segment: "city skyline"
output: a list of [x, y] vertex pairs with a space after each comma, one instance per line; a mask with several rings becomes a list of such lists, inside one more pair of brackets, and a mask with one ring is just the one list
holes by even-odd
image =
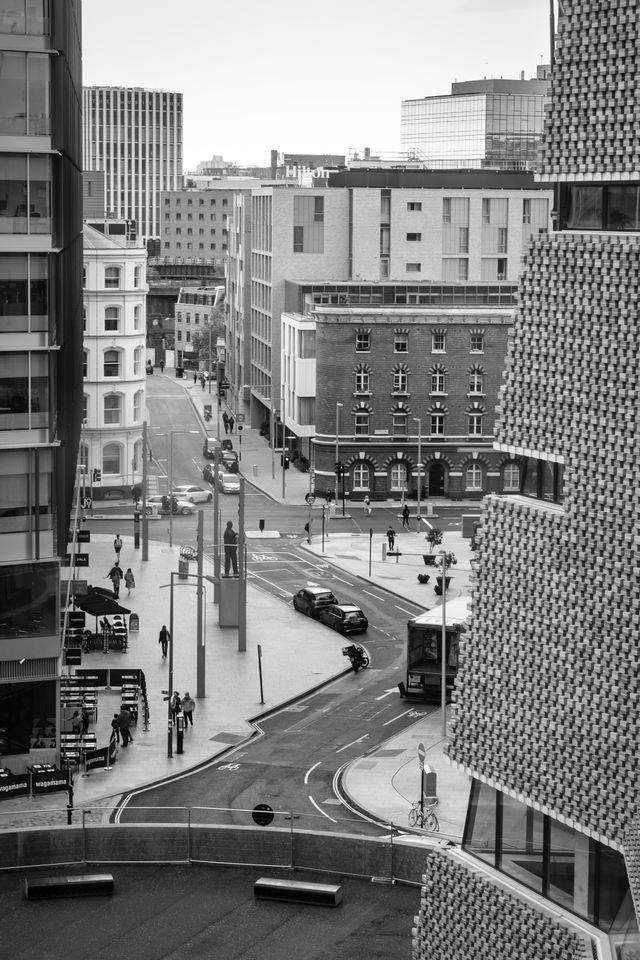
[[279, 0], [267, 10], [252, 0], [240, 7], [226, 6], [217, 11], [209, 0], [185, 0], [179, 24], [167, 0], [137, 0], [136, 4], [112, 0], [107, 18], [102, 4], [83, 4], [83, 85], [137, 86], [184, 93], [184, 171], [194, 171], [197, 163], [216, 155], [242, 165], [269, 165], [269, 151], [346, 153], [352, 147], [370, 146], [373, 151], [400, 152], [401, 100], [450, 93], [451, 82], [494, 77], [533, 77], [539, 64], [549, 62], [549, 0], [453, 0], [445, 6], [418, 0], [399, 0], [383, 21], [364, 0], [352, 0], [348, 5], [329, 0], [310, 12], [291, 0]]

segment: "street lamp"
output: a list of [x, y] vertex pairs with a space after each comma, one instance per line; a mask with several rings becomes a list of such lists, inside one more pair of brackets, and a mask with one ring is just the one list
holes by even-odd
[[176, 430], [169, 433], [158, 434], [155, 436], [169, 436], [170, 443], [168, 469], [169, 487], [168, 495], [169, 499], [169, 537], [170, 535], [169, 546], [173, 545], [172, 539], [173, 531], [173, 506], [172, 502], [173, 494], [173, 436], [176, 434], [198, 434], [199, 430]]
[[447, 556], [446, 551], [438, 551], [441, 558], [442, 576], [442, 616], [441, 639], [441, 734], [444, 740], [446, 737], [446, 677], [447, 655], [446, 628], [446, 588]]
[[[202, 577], [198, 574], [182, 574], [172, 571], [170, 574], [170, 584], [161, 586], [170, 588], [169, 642], [169, 659], [168, 663], [169, 675], [168, 691], [167, 744], [167, 754], [168, 758], [172, 758], [173, 754], [173, 721], [171, 703], [173, 695], [174, 633], [174, 579], [180, 575], [181, 578], [185, 576], [197, 578], [198, 582], [197, 586], [205, 590], [205, 599], [206, 597], [206, 589], [202, 584]], [[201, 643], [204, 647], [204, 633], [203, 631]], [[181, 586], [194, 586], [194, 584], [181, 584]]]
[[344, 405], [340, 402], [336, 402], [336, 426], [335, 449], [336, 476], [335, 485], [335, 499], [337, 507], [339, 496], [339, 478], [338, 465], [340, 461], [339, 448], [339, 409]]
[[417, 532], [420, 532], [421, 514], [421, 418], [413, 417], [414, 421], [418, 423], [418, 475], [417, 498]]

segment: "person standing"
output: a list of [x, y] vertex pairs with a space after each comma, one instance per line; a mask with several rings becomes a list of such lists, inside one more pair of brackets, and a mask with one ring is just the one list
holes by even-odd
[[118, 600], [119, 596], [120, 583], [123, 577], [123, 572], [119, 565], [117, 559], [115, 563], [105, 578], [111, 580], [113, 586], [114, 598]]
[[228, 417], [229, 433], [233, 433], [234, 426], [235, 422], [233, 415], [232, 415]]
[[201, 373], [200, 376], [200, 381], [203, 392], [205, 389], [205, 378], [204, 373]]
[[402, 524], [403, 528], [405, 527], [409, 528], [409, 519], [410, 513], [409, 509], [408, 504], [405, 503], [402, 512]]
[[127, 568], [127, 569], [124, 575], [124, 579], [125, 585], [128, 591], [127, 596], [130, 596], [132, 588], [135, 588], [135, 579], [131, 568]]
[[71, 725], [72, 733], [79, 736], [82, 732], [82, 718], [79, 711], [77, 709], [73, 714], [71, 721]]
[[118, 533], [117, 532], [114, 542], [114, 550], [116, 555], [116, 559], [119, 563], [120, 558], [120, 554], [123, 546], [123, 542]]
[[89, 725], [90, 717], [89, 711], [84, 704], [81, 711], [82, 727], [82, 735], [87, 734]]
[[162, 658], [166, 660], [168, 648], [168, 643], [170, 639], [170, 634], [166, 626], [167, 625], [163, 625], [159, 633], [158, 641], [161, 645], [162, 651]]
[[198, 371], [194, 370], [193, 375], [193, 384], [195, 385], [197, 382], [197, 372]]
[[391, 525], [390, 525], [386, 533], [388, 542], [388, 547], [389, 551], [393, 551], [395, 543], [395, 531]]
[[170, 703], [171, 715], [174, 723], [176, 722], [176, 718], [182, 707], [182, 701], [180, 697], [179, 693], [176, 689], [173, 693]]
[[119, 727], [122, 740], [122, 746], [125, 747], [133, 740], [129, 729], [131, 721], [131, 715], [127, 708], [123, 705], [121, 708], [119, 715]]
[[364, 508], [365, 512], [367, 515], [371, 515], [371, 503], [369, 495], [367, 494], [364, 499]]
[[185, 720], [185, 731], [190, 724], [193, 728], [193, 711], [195, 710], [196, 704], [194, 700], [190, 696], [189, 692], [186, 692], [182, 700], [182, 710]]
[[229, 430], [229, 417], [226, 411], [225, 411], [222, 416], [223, 423], [225, 432], [225, 434], [228, 434]]
[[165, 363], [163, 359], [161, 359], [159, 364], [161, 372], [162, 373], [163, 373], [165, 365]]
[[233, 528], [233, 524], [230, 519], [227, 523], [223, 538], [225, 557], [225, 577], [229, 576], [230, 567], [233, 566], [233, 571], [234, 575], [238, 576], [237, 547], [238, 537], [236, 532]]
[[112, 731], [110, 739], [115, 739], [116, 743], [120, 745], [120, 717], [119, 713], [114, 713], [112, 718], [111, 725]]

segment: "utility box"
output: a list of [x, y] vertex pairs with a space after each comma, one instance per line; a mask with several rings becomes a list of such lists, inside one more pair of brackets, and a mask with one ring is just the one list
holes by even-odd
[[226, 578], [222, 576], [219, 586], [219, 626], [224, 627], [235, 627], [239, 626], [238, 607], [240, 584], [239, 579], [234, 577]]
[[189, 573], [189, 560], [180, 557], [178, 561], [178, 573], [179, 579], [188, 579]]

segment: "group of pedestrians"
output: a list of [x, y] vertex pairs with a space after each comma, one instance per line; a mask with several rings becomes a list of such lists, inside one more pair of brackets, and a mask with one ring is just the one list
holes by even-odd
[[225, 411], [222, 416], [223, 423], [225, 431], [225, 434], [233, 433], [235, 422], [233, 415], [230, 415]]
[[106, 576], [106, 579], [110, 579], [112, 583], [114, 599], [119, 599], [120, 586], [123, 579], [128, 592], [127, 596], [131, 596], [131, 590], [135, 588], [135, 578], [130, 566], [125, 572], [120, 565], [120, 556], [123, 546], [123, 542], [118, 532], [113, 543], [116, 558], [114, 564]]
[[179, 691], [174, 691], [170, 704], [171, 714], [174, 726], [177, 720], [178, 714], [182, 713], [184, 717], [184, 723], [185, 731], [189, 726], [193, 727], [193, 713], [196, 707], [196, 703], [190, 695], [189, 692], [185, 692], [184, 696], [181, 697]]
[[110, 739], [115, 741], [123, 747], [127, 747], [130, 743], [134, 742], [130, 732], [130, 727], [132, 719], [130, 711], [123, 705], [119, 713], [114, 713], [111, 723], [112, 732]]

